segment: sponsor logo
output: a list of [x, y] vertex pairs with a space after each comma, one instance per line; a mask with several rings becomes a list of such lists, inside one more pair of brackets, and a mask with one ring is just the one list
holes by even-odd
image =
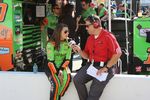
[[9, 28], [5, 26], [1, 25], [0, 26], [0, 40], [10, 40], [12, 36], [12, 30]]
[[8, 5], [4, 3], [0, 3], [0, 22], [4, 21], [6, 14]]
[[10, 53], [10, 49], [9, 48], [1, 47], [0, 48], [0, 54], [9, 54]]

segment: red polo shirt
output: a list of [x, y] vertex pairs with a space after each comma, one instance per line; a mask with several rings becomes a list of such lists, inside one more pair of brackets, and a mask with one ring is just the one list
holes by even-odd
[[84, 51], [85, 52], [89, 55], [89, 59], [91, 62], [93, 58], [95, 62], [101, 62], [99, 61], [107, 62], [110, 58], [111, 60], [112, 55], [115, 54], [120, 53], [121, 51], [120, 47], [117, 41], [116, 42], [116, 38], [109, 32], [103, 29], [102, 29], [101, 33], [99, 35], [95, 40], [94, 35], [92, 35], [88, 37]]

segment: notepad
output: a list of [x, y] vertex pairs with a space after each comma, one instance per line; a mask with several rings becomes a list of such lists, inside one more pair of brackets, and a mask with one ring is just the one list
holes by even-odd
[[96, 75], [96, 74], [98, 70], [99, 69], [97, 69], [91, 64], [87, 70], [87, 74], [95, 78], [100, 81], [105, 81], [107, 79], [108, 73], [103, 73], [100, 75]]

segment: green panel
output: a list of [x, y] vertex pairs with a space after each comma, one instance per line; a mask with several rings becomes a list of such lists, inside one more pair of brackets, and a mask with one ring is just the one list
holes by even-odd
[[[15, 55], [18, 50], [21, 51], [22, 51], [23, 47], [23, 41], [22, 26], [23, 22], [22, 19], [23, 21], [22, 16], [22, 2], [18, 1], [19, 0], [14, 0], [13, 3], [13, 21], [14, 29], [13, 27], [14, 35], [13, 33], [14, 47], [14, 53]], [[17, 31], [19, 31], [19, 34], [17, 34]]]
[[47, 41], [47, 29], [45, 27], [44, 29], [41, 33], [41, 38], [42, 36], [41, 40], [42, 38], [41, 42], [42, 40], [42, 44], [41, 44], [44, 49], [46, 49]]
[[41, 38], [41, 33], [40, 26], [24, 26], [23, 29], [23, 48], [35, 48], [33, 47], [37, 46], [41, 48], [41, 41], [42, 43]]
[[139, 25], [141, 25], [141, 29], [150, 29], [150, 18], [140, 18], [134, 21], [134, 36], [133, 40], [134, 38], [133, 42], [134, 50], [133, 48], [134, 52], [134, 56], [138, 57], [139, 58], [143, 61], [146, 60], [148, 55], [147, 50], [150, 46], [150, 43], [147, 43], [146, 40], [146, 36], [140, 36], [140, 30], [136, 27]]

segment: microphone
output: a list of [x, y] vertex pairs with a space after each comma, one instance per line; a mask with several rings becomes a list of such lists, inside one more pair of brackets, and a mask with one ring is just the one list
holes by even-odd
[[73, 39], [68, 37], [67, 40], [68, 40], [68, 44], [71, 48], [73, 45], [76, 45], [76, 43]]
[[[73, 39], [68, 37], [68, 39], [67, 37], [69, 47], [73, 48], [71, 47], [74, 45], [76, 45], [76, 43]], [[76, 53], [78, 53], [78, 51], [76, 50], [72, 50]]]

